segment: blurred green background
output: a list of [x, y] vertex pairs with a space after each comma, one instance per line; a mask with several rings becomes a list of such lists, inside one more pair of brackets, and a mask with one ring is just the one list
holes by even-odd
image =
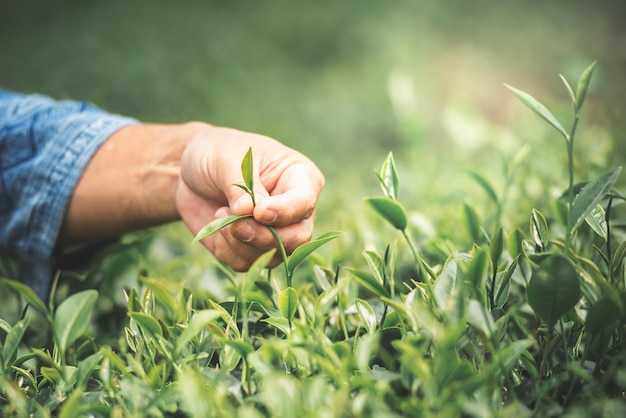
[[[362, 197], [379, 192], [375, 172], [388, 152], [393, 151], [401, 174], [401, 199], [412, 211], [412, 220], [423, 239], [460, 234], [458, 220], [462, 201], [475, 205], [486, 220], [493, 210], [484, 192], [465, 172], [474, 169], [489, 178], [498, 192], [505, 189], [503, 172], [511, 159], [524, 157], [509, 189], [505, 221], [514, 226], [526, 222], [530, 209], [545, 197], [559, 195], [566, 186], [566, 154], [564, 141], [526, 108], [503, 86], [505, 82], [528, 92], [545, 103], [567, 127], [571, 119], [567, 93], [557, 75], [563, 74], [573, 85], [586, 65], [598, 61], [579, 131], [576, 159], [578, 180], [585, 180], [622, 163], [624, 148], [624, 99], [626, 91], [626, 7], [623, 1], [434, 0], [289, 1], [57, 0], [4, 0], [0, 2], [0, 87], [92, 102], [107, 110], [154, 122], [204, 121], [270, 135], [310, 156], [324, 171], [328, 183], [320, 201], [317, 226], [321, 233], [332, 228], [357, 231], [340, 245], [344, 252], [355, 251], [355, 259], [363, 247], [352, 247], [354, 241], [375, 242], [383, 226], [363, 208]], [[175, 253], [185, 255], [190, 236], [177, 227], [168, 227], [164, 246], [179, 246]], [[177, 245], [170, 237], [181, 237]]]

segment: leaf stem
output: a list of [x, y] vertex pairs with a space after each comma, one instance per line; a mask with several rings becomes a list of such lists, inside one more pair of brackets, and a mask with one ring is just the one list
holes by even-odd
[[283, 260], [283, 265], [284, 265], [287, 282], [287, 287], [291, 287], [292, 275], [288, 268], [288, 257], [284, 246], [281, 239], [276, 231], [272, 226], [266, 225], [269, 230], [270, 230], [274, 237], [277, 242], [281, 256]]

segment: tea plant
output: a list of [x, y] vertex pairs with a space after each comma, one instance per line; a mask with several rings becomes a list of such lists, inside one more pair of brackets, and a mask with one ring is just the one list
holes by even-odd
[[[482, 225], [474, 206], [462, 204], [462, 223], [474, 242], [466, 249], [451, 248], [442, 260], [428, 255], [418, 244], [408, 211], [400, 201], [400, 179], [392, 153], [387, 155], [377, 175], [383, 196], [366, 197], [365, 204], [400, 236], [380, 248], [362, 249], [362, 265], [346, 266], [328, 262], [314, 251], [343, 234], [334, 230], [301, 246], [288, 255], [276, 231], [272, 229], [278, 247], [260, 256], [246, 273], [238, 274], [217, 263], [227, 295], [221, 300], [181, 284], [173, 291], [147, 272], [139, 277], [140, 287], [125, 291], [127, 321], [117, 342], [98, 345], [86, 330], [98, 295], [93, 289], [75, 293], [57, 306], [44, 304], [27, 286], [5, 279], [1, 282], [28, 303], [14, 323], [0, 320], [0, 412], [2, 416], [203, 417], [244, 416], [365, 417], [618, 416], [625, 415], [626, 355], [624, 322], [626, 235], [616, 215], [625, 198], [614, 188], [620, 167], [589, 181], [574, 181], [574, 142], [582, 108], [594, 69], [594, 63], [584, 71], [574, 90], [562, 76], [574, 110], [568, 131], [547, 108], [529, 94], [508, 85], [513, 94], [565, 138], [569, 182], [560, 198], [528, 213], [528, 226], [505, 228], [501, 222], [504, 199], [481, 174], [471, 175], [496, 201], [496, 224]], [[255, 203], [251, 148], [242, 160], [242, 188]], [[28, 332], [39, 320], [51, 333], [50, 347], [38, 348], [30, 343]], [[194, 243], [250, 215], [225, 217], [210, 223], [194, 237]], [[282, 260], [285, 277], [266, 268], [278, 250]]]

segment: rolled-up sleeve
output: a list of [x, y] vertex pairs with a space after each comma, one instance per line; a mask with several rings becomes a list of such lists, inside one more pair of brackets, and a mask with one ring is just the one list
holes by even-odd
[[13, 257], [20, 265], [18, 278], [30, 286], [41, 295], [46, 295], [54, 266], [55, 244], [73, 191], [86, 166], [96, 151], [108, 137], [121, 128], [138, 122], [131, 118], [110, 114], [90, 104], [74, 101], [57, 101], [41, 95], [26, 95], [0, 90], [0, 250], [5, 257]]

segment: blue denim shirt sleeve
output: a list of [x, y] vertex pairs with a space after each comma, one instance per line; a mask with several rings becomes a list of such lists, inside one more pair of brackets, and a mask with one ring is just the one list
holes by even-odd
[[0, 89], [0, 253], [18, 260], [20, 280], [29, 285], [41, 296], [47, 293], [54, 266], [55, 243], [70, 199], [77, 182], [93, 155], [104, 141], [117, 130], [129, 124], [138, 123], [134, 119], [110, 114], [90, 104], [74, 101], [57, 101], [41, 95], [25, 95]]

